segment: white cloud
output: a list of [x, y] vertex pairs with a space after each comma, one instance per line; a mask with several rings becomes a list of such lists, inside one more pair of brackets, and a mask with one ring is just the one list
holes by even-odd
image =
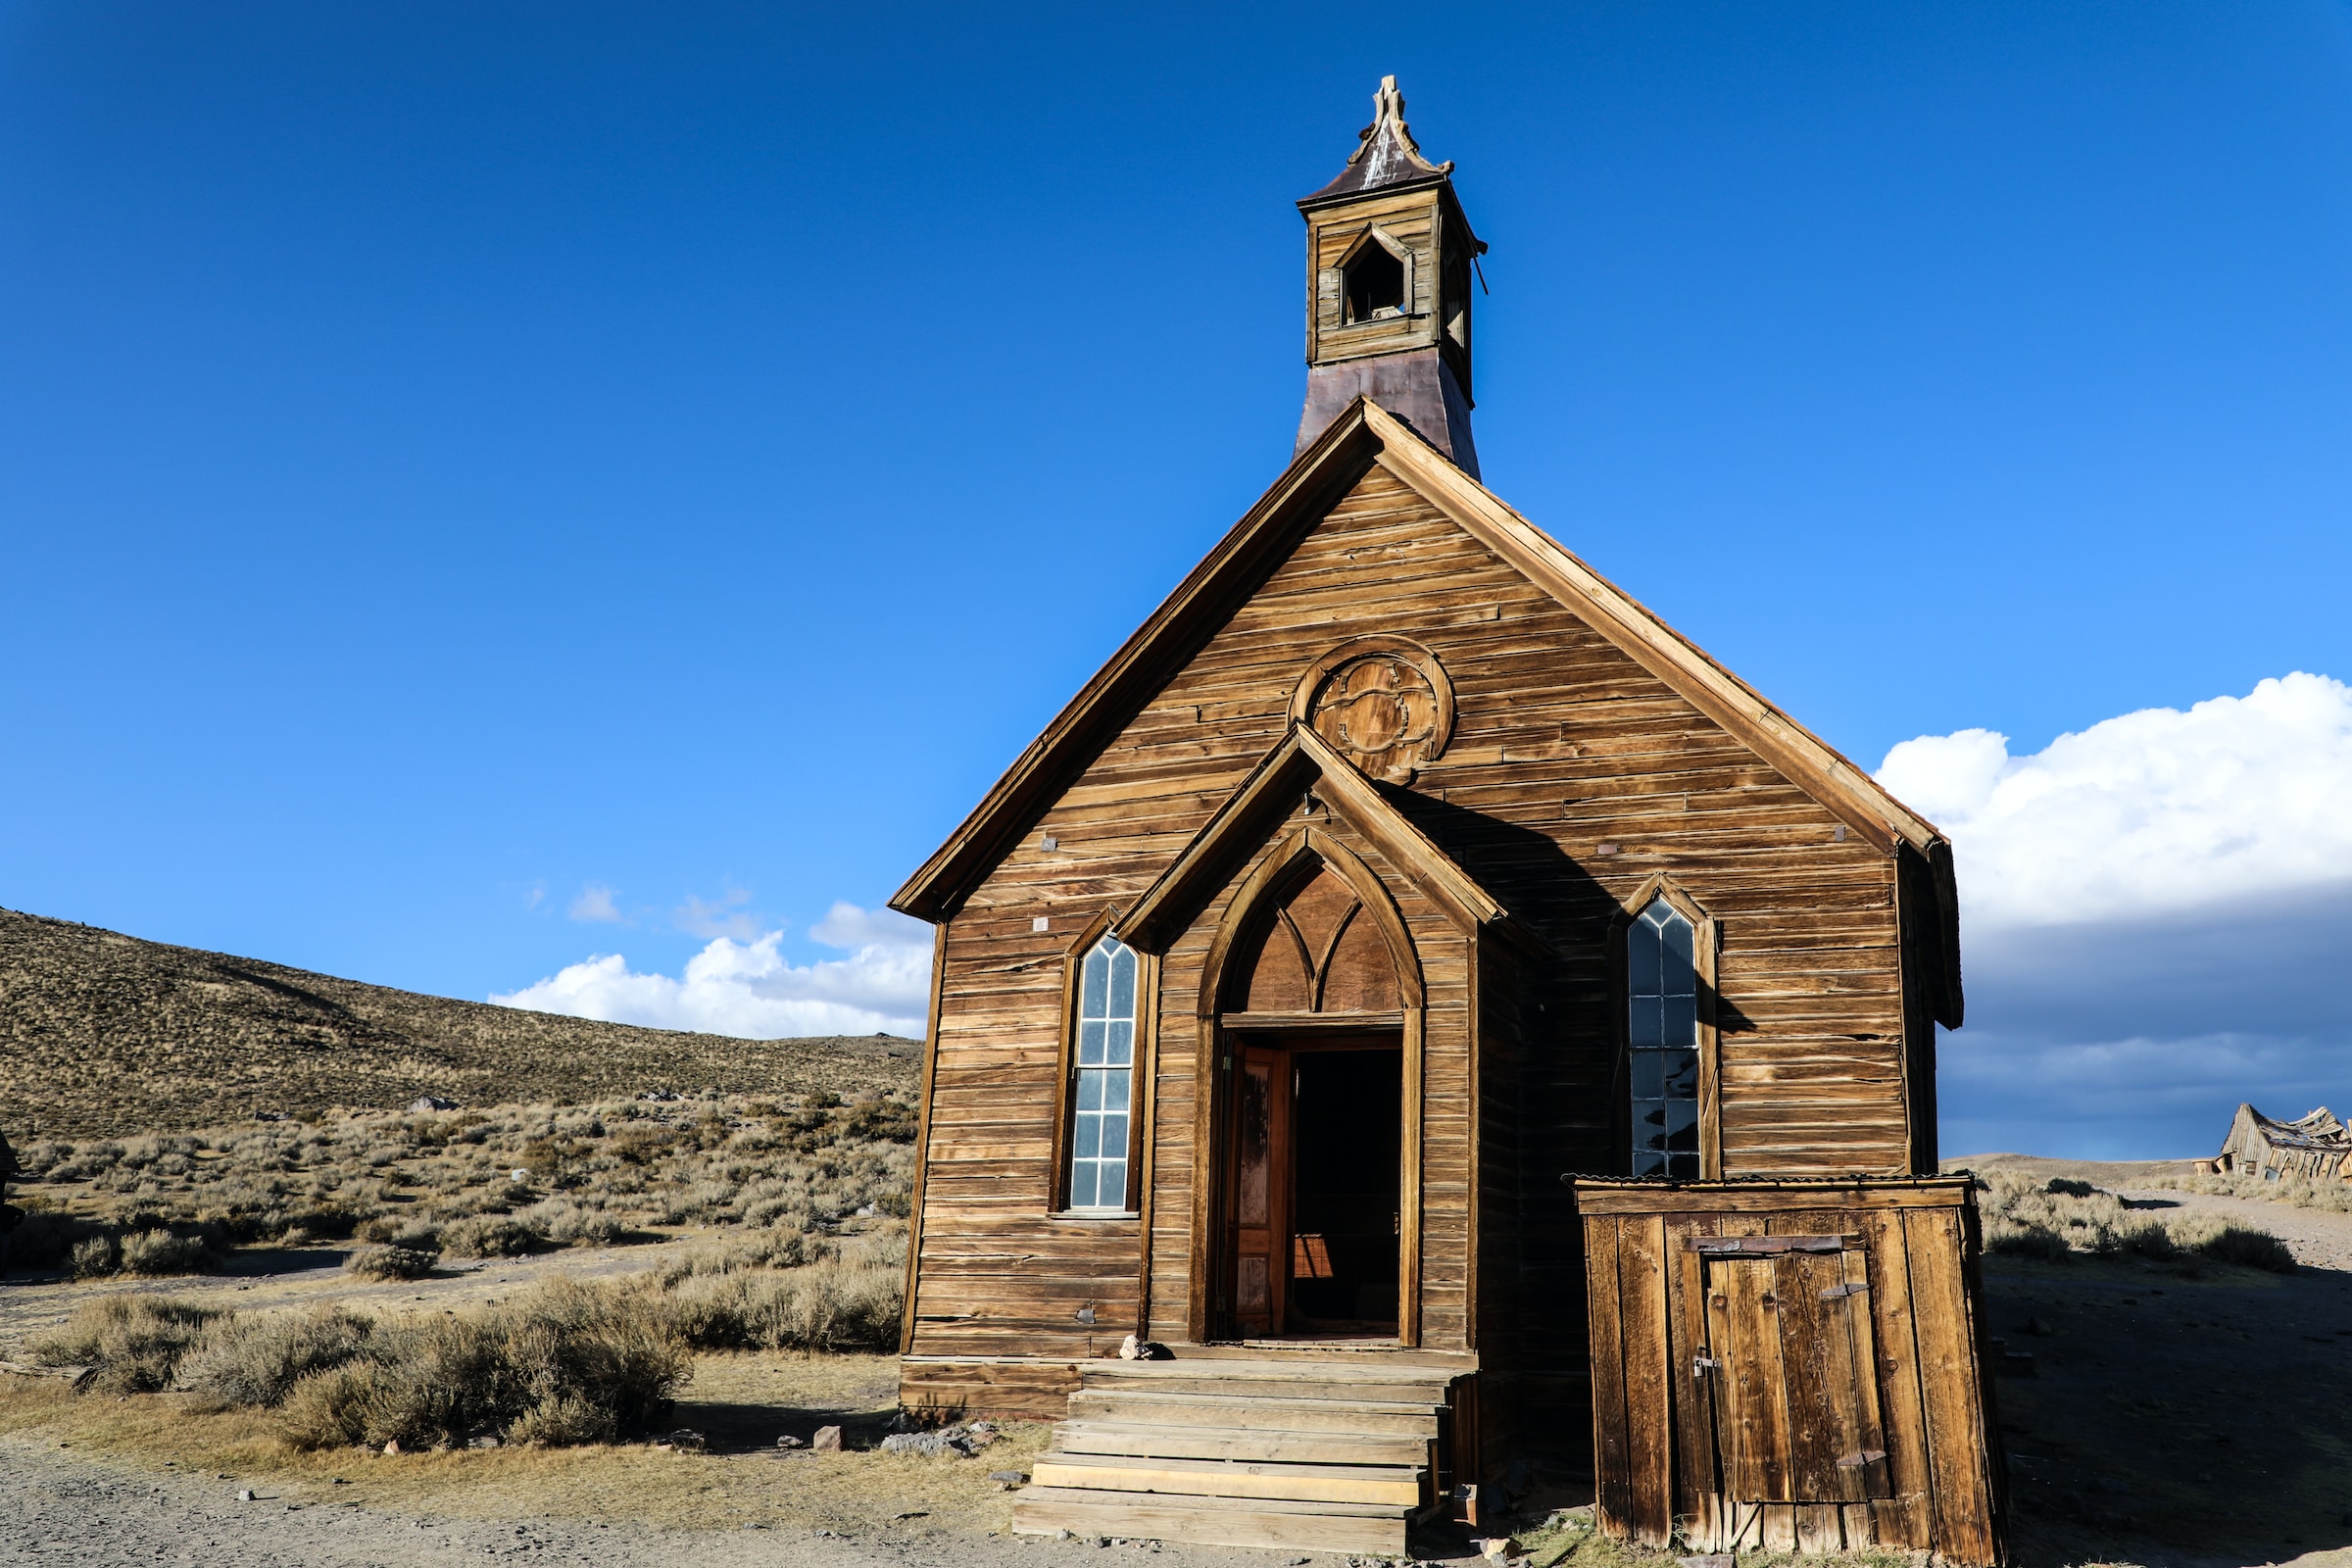
[[1960, 892], [1969, 1025], [1940, 1048], [1944, 1148], [1955, 1154], [2001, 1149], [2132, 1158], [2210, 1152], [2241, 1099], [2287, 1115], [2352, 1098], [2352, 1035], [2333, 997], [2352, 943], [2352, 688], [2324, 676], [2299, 673], [2261, 682], [2248, 696], [2132, 712], [2059, 738], [2037, 754], [2011, 757], [2005, 737], [1981, 729], [1916, 739], [1891, 749], [1877, 777], [1952, 837]]
[[2108, 719], [2027, 757], [2010, 757], [2005, 736], [1979, 729], [1904, 742], [1890, 750], [1877, 777], [1901, 799], [1938, 823], [1952, 839], [1966, 924], [2053, 925], [2178, 913], [2282, 892], [2352, 882], [2352, 688], [2325, 676], [2297, 673], [2263, 681], [2245, 698], [2217, 697], [2182, 711], [2157, 708]]
[[753, 943], [760, 934], [760, 921], [745, 907], [750, 902], [750, 893], [740, 889], [729, 889], [716, 902], [690, 895], [673, 913], [673, 921], [680, 930], [706, 938], [727, 938], [739, 943]]
[[602, 884], [588, 884], [567, 906], [567, 917], [575, 921], [620, 923], [623, 917], [615, 903], [614, 890]]
[[591, 956], [528, 987], [489, 999], [500, 1004], [612, 1021], [760, 1039], [884, 1032], [918, 1038], [924, 1031], [930, 962], [930, 927], [897, 914], [837, 903], [810, 935], [850, 956], [796, 966], [780, 955], [781, 930], [770, 930], [747, 942], [721, 934], [688, 961], [680, 978], [631, 970], [621, 954]]

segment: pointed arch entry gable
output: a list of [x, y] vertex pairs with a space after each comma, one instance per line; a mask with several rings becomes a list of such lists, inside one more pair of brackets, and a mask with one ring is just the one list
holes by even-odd
[[1232, 1054], [1231, 1025], [1250, 1016], [1223, 1004], [1231, 999], [1236, 958], [1256, 957], [1258, 928], [1279, 918], [1275, 904], [1318, 871], [1328, 871], [1355, 895], [1354, 920], [1377, 931], [1394, 970], [1398, 1008], [1372, 1013], [1308, 1011], [1335, 1026], [1358, 1025], [1396, 1029], [1400, 1041], [1402, 1167], [1399, 1173], [1399, 1344], [1411, 1348], [1420, 1342], [1425, 986], [1418, 953], [1397, 904], [1370, 865], [1323, 827], [1299, 827], [1263, 858], [1236, 891], [1216, 928], [1202, 966], [1196, 1010], [1197, 1036], [1194, 1149], [1206, 1154], [1195, 1164], [1188, 1333], [1195, 1344], [1209, 1338], [1216, 1324], [1214, 1249], [1219, 1245]]

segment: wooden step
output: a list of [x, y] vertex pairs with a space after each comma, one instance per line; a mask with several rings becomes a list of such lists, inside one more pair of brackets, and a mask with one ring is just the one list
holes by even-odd
[[1240, 1393], [1214, 1394], [1141, 1388], [1103, 1389], [1082, 1388], [1068, 1397], [1070, 1418], [1141, 1425], [1233, 1428], [1257, 1424], [1287, 1432], [1362, 1433], [1437, 1438], [1443, 1402], [1346, 1400], [1258, 1396]]
[[1079, 1536], [1172, 1541], [1198, 1544], [1300, 1549], [1397, 1556], [1405, 1553], [1407, 1509], [1403, 1506], [1152, 1494], [1118, 1494], [1034, 1485], [1022, 1491], [1014, 1501], [1012, 1527], [1017, 1533], [1051, 1535], [1065, 1529]]
[[1318, 1502], [1368, 1503], [1415, 1507], [1425, 1501], [1426, 1472], [1417, 1466], [1340, 1465], [1069, 1453], [1052, 1450], [1033, 1461], [1032, 1484], [1069, 1489]]
[[1156, 1392], [1245, 1396], [1276, 1398], [1444, 1404], [1448, 1379], [1384, 1375], [1337, 1376], [1319, 1367], [1311, 1377], [1286, 1371], [1268, 1371], [1258, 1364], [1235, 1362], [1217, 1366], [1163, 1362], [1129, 1364], [1154, 1366], [1156, 1370], [1109, 1372], [1088, 1366], [1082, 1373], [1081, 1388], [1100, 1391], [1150, 1390]]
[[1260, 1427], [1173, 1426], [1071, 1419], [1054, 1427], [1055, 1449], [1069, 1454], [1122, 1454], [1143, 1457], [1255, 1460], [1301, 1463], [1391, 1465], [1427, 1465], [1430, 1461], [1430, 1439], [1408, 1435], [1290, 1431]]

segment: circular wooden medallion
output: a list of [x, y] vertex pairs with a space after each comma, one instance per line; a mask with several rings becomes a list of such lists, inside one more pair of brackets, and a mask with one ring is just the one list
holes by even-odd
[[1420, 767], [1440, 757], [1450, 736], [1455, 713], [1451, 683], [1432, 651], [1401, 637], [1374, 636], [1354, 639], [1328, 651], [1307, 669], [1294, 699], [1293, 715], [1349, 758], [1370, 776], [1390, 782], [1408, 782]]

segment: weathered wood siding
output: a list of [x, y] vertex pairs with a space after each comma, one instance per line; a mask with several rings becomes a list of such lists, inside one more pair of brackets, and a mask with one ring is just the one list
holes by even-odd
[[[1659, 1547], [1679, 1537], [1699, 1551], [1886, 1548], [1933, 1551], [1954, 1564], [1991, 1565], [2007, 1559], [2004, 1472], [1977, 1305], [1979, 1235], [1971, 1182], [1961, 1179], [1792, 1187], [1707, 1184], [1677, 1188], [1578, 1183], [1589, 1276], [1597, 1513], [1604, 1531]], [[1842, 1237], [1860, 1257], [1875, 1349], [1875, 1404], [1886, 1483], [1871, 1500], [1761, 1502], [1740, 1496], [1718, 1465], [1720, 1378], [1698, 1375], [1693, 1359], [1709, 1349], [1706, 1292], [1689, 1239], [1714, 1236]], [[1793, 1405], [1776, 1413], [1784, 1452], [1821, 1413]], [[1782, 1314], [1819, 1309], [1816, 1302], [1783, 1302]], [[1790, 1385], [1802, 1393], [1821, 1379], [1796, 1375]]]
[[[1918, 1139], [1903, 1102], [1906, 1035], [1891, 860], [1376, 464], [1181, 666], [955, 911], [945, 937], [910, 1348], [917, 1352], [1079, 1354], [1134, 1325], [1144, 1249], [1140, 1221], [1052, 1217], [1063, 963], [1068, 947], [1100, 911], [1145, 889], [1286, 728], [1294, 687], [1307, 664], [1342, 639], [1382, 632], [1411, 636], [1435, 651], [1452, 676], [1459, 704], [1452, 746], [1396, 803], [1563, 956], [1555, 966], [1525, 965], [1516, 1118], [1489, 1171], [1521, 1187], [1489, 1201], [1521, 1208], [1512, 1258], [1494, 1253], [1481, 1276], [1519, 1280], [1522, 1302], [1573, 1314], [1581, 1281], [1578, 1236], [1557, 1183], [1563, 1170], [1609, 1171], [1615, 1027], [1604, 938], [1616, 903], [1662, 869], [1722, 924], [1719, 993], [1724, 1174], [1797, 1175], [1909, 1170]], [[1432, 1226], [1424, 1343], [1464, 1336], [1468, 1141], [1466, 1041], [1441, 1047], [1432, 1030], [1425, 1223]], [[1198, 1040], [1189, 1000], [1160, 1028], [1152, 1154], [1163, 1193], [1191, 1182], [1190, 1104], [1177, 1104]], [[1165, 1249], [1189, 1247], [1189, 1218], [1153, 1200], [1153, 1323], [1164, 1333], [1181, 1303], [1163, 1298]], [[1091, 1301], [1102, 1326], [1090, 1335], [1073, 1315]], [[1467, 1007], [1457, 972], [1446, 1005]]]

